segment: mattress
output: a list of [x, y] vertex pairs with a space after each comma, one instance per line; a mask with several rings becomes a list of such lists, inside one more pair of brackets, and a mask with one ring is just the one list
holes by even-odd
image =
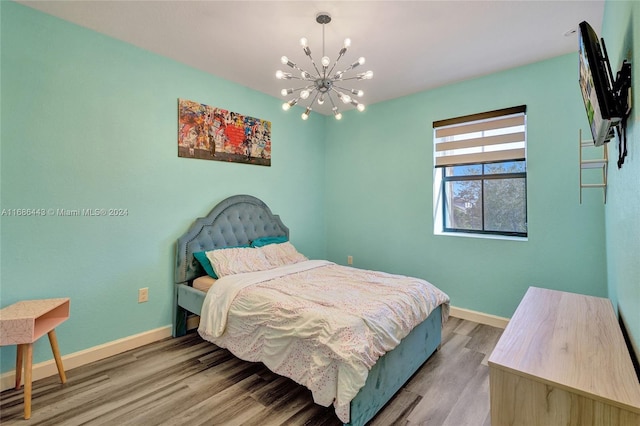
[[216, 281], [217, 280], [209, 276], [202, 276], [198, 278], [196, 278], [193, 282], [193, 288], [197, 289], [206, 293]]

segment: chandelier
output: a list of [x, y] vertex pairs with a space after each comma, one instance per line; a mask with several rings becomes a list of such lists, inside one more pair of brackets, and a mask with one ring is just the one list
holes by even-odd
[[282, 89], [281, 94], [286, 97], [293, 94], [295, 97], [284, 103], [282, 107], [285, 111], [302, 101], [311, 100], [301, 116], [303, 120], [307, 120], [312, 110], [315, 101], [320, 106], [327, 100], [331, 103], [333, 115], [338, 121], [343, 117], [336, 104], [336, 100], [355, 106], [358, 111], [364, 111], [365, 105], [357, 101], [354, 97], [363, 97], [363, 90], [349, 89], [339, 86], [344, 82], [350, 80], [367, 80], [373, 78], [373, 72], [369, 71], [346, 77], [346, 73], [365, 63], [365, 58], [361, 57], [343, 70], [334, 72], [339, 61], [343, 57], [351, 43], [349, 38], [345, 39], [343, 46], [339, 52], [336, 60], [331, 67], [331, 59], [325, 55], [325, 25], [332, 21], [329, 13], [321, 12], [316, 17], [316, 22], [322, 25], [322, 56], [319, 69], [313, 58], [306, 38], [301, 38], [300, 43], [304, 52], [309, 59], [315, 72], [309, 72], [301, 68], [295, 63], [289, 60], [285, 55], [281, 59], [282, 64], [296, 70], [300, 73], [300, 77], [281, 70], [276, 71], [276, 78], [284, 80], [299, 80], [306, 85], [296, 88]]

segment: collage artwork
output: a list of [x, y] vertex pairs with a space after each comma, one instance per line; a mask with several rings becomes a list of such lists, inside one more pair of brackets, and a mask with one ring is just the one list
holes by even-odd
[[183, 99], [179, 99], [178, 156], [181, 157], [243, 163], [267, 166], [271, 166], [271, 122]]

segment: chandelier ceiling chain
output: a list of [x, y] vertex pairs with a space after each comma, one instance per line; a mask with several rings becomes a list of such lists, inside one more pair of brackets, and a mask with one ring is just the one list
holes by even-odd
[[278, 70], [275, 75], [279, 79], [287, 80], [296, 79], [308, 84], [297, 88], [282, 89], [281, 96], [287, 96], [295, 93], [294, 98], [286, 102], [282, 106], [285, 111], [296, 105], [299, 101], [308, 99], [313, 95], [310, 102], [301, 116], [303, 120], [307, 120], [315, 102], [321, 105], [328, 99], [332, 106], [332, 111], [336, 119], [340, 120], [342, 116], [333, 98], [334, 95], [345, 104], [351, 104], [359, 111], [365, 110], [365, 105], [354, 99], [351, 94], [361, 98], [364, 94], [363, 90], [347, 89], [338, 85], [347, 80], [367, 80], [373, 77], [373, 71], [362, 72], [350, 77], [345, 77], [345, 73], [365, 63], [365, 58], [361, 57], [342, 71], [338, 71], [332, 75], [333, 71], [346, 52], [351, 43], [349, 38], [345, 39], [342, 49], [338, 52], [338, 56], [330, 69], [331, 59], [325, 55], [325, 25], [332, 21], [328, 13], [322, 12], [316, 15], [316, 22], [322, 25], [322, 47], [321, 70], [317, 65], [313, 58], [306, 38], [301, 38], [300, 43], [305, 54], [309, 59], [315, 71], [315, 75], [301, 68], [285, 56], [281, 57], [281, 63], [290, 67], [300, 72], [300, 77]]

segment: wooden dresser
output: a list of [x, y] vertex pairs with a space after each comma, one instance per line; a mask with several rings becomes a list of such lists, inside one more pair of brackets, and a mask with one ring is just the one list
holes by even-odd
[[542, 426], [565, 425], [585, 426], [592, 425], [640, 426], [640, 386], [611, 303], [608, 299], [531, 287], [525, 295], [488, 360], [490, 372], [491, 426], [516, 425], [520, 426], [537, 425]]

